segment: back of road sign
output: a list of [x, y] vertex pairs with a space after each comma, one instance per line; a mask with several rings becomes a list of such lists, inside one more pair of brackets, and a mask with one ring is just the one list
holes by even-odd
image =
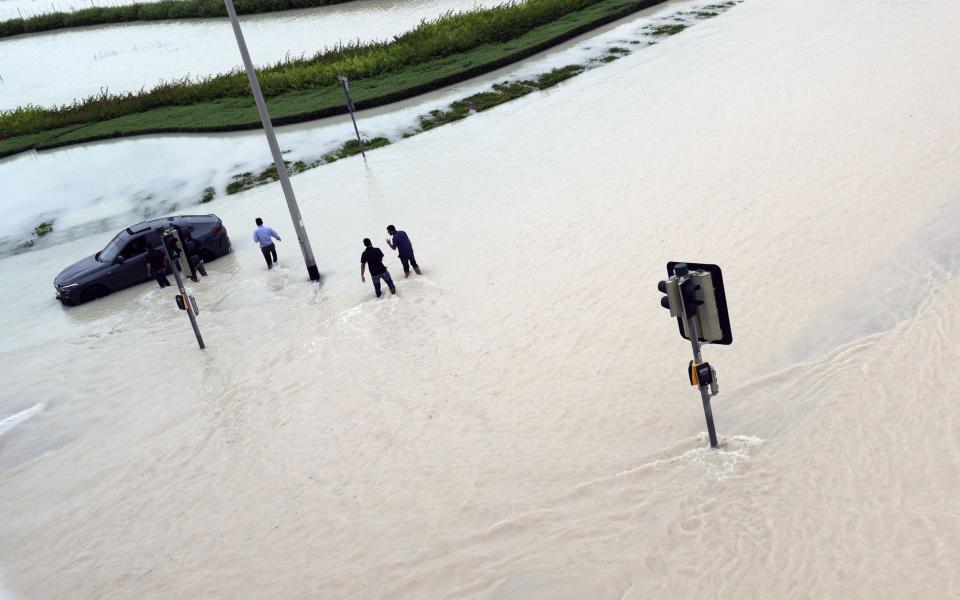
[[[675, 266], [679, 264], [686, 264], [689, 269], [689, 278], [700, 288], [697, 292], [697, 297], [701, 301], [697, 309], [698, 320], [701, 328], [699, 342], [726, 345], [732, 344], [732, 335], [728, 313], [721, 269], [718, 265], [677, 261], [672, 261], [667, 263], [668, 276], [672, 277], [675, 273]], [[684, 328], [682, 318], [677, 317], [678, 327], [683, 338], [690, 339]]]

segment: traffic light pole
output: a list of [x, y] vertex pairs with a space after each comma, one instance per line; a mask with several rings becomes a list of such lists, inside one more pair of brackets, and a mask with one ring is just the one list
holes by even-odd
[[283, 158], [281, 153], [250, 56], [242, 33], [235, 8], [232, 0], [224, 0], [255, 101], [277, 172], [304, 258], [310, 279], [315, 281], [319, 280], [320, 276], [299, 208], [291, 185]]
[[175, 264], [168, 258], [167, 262], [175, 278], [180, 294], [183, 299], [188, 317], [199, 345], [200, 349], [205, 349], [205, 345], [198, 326], [193, 310], [192, 305], [185, 289], [180, 273]]
[[[701, 382], [698, 386], [701, 394], [702, 402], [706, 420], [711, 447], [718, 448], [718, 442], [713, 418], [708, 385]], [[690, 338], [695, 364], [700, 364], [702, 360], [701, 354], [699, 317], [695, 315], [688, 320], [689, 326], [688, 331], [691, 332]]]

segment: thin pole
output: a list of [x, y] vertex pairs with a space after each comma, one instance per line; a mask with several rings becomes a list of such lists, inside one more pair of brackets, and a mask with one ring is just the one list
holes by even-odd
[[347, 107], [350, 114], [360, 150], [363, 157], [365, 160], [365, 154], [361, 137], [359, 133], [354, 113], [355, 108], [350, 95], [348, 87], [348, 77], [337, 77], [337, 78], [341, 84], [347, 101]]
[[[704, 383], [700, 383], [699, 388], [701, 395], [704, 413], [707, 425], [711, 448], [718, 448], [718, 442], [713, 417], [708, 386]], [[699, 321], [699, 317], [696, 315], [689, 319], [690, 324], [691, 340], [695, 364], [700, 364], [701, 360], [701, 356], [699, 338], [700, 332]]]
[[[684, 329], [687, 333], [691, 342], [695, 365], [700, 364], [702, 359], [701, 354], [701, 345], [699, 341], [700, 330], [699, 321], [699, 317], [695, 314], [691, 317], [687, 318], [685, 305], [681, 312], [684, 325]], [[704, 412], [707, 425], [711, 448], [718, 448], [718, 444], [710, 401], [710, 396], [708, 387], [705, 383], [700, 383], [699, 388], [701, 395]], [[683, 265], [684, 273], [679, 279], [678, 284], [682, 285], [686, 279], [686, 265]], [[681, 305], [683, 305], [683, 295], [681, 292]], [[674, 268], [679, 269], [679, 264]]]
[[178, 269], [174, 263], [167, 258], [167, 263], [173, 273], [185, 305], [187, 314], [199, 345], [200, 349], [205, 349], [205, 345], [198, 327], [195, 316], [193, 312], [192, 305], [186, 291]]
[[310, 279], [314, 281], [320, 280], [320, 276], [299, 208], [288, 175], [259, 83], [242, 33], [237, 15], [232, 0], [224, 0], [257, 107], [264, 130], [274, 161], [277, 172], [304, 258]]

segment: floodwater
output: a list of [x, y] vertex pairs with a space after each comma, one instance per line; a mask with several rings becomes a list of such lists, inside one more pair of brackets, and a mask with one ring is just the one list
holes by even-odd
[[[19, 598], [641, 598], [950, 598], [960, 593], [960, 469], [956, 338], [959, 334], [960, 63], [960, 8], [951, 0], [900, 3], [752, 0], [683, 34], [555, 87], [372, 153], [305, 173], [294, 180], [324, 282], [309, 285], [277, 185], [254, 189], [218, 206], [237, 251], [210, 265], [210, 276], [194, 287], [207, 350], [200, 352], [170, 293], [145, 285], [69, 311], [56, 305], [50, 280], [63, 266], [107, 242], [105, 233], [3, 259], [0, 419], [21, 415], [0, 436], [0, 582]], [[724, 268], [734, 345], [704, 350], [718, 371], [721, 392], [713, 404], [723, 448], [706, 450], [699, 396], [685, 381], [689, 349], [658, 302], [656, 283], [669, 259], [716, 262]], [[395, 257], [388, 260], [400, 293], [378, 301], [356, 273], [361, 236], [379, 240], [389, 222], [409, 231], [425, 276], [403, 280]], [[247, 236], [258, 214], [281, 231], [280, 266], [269, 273]]]
[[156, 0], [0, 0], [0, 20], [6, 20], [18, 18], [24, 18], [54, 12], [68, 12], [91, 7], [118, 6], [139, 3], [148, 3]]
[[[233, 176], [246, 171], [257, 173], [272, 161], [260, 130], [227, 134], [143, 136], [40, 152], [31, 152], [0, 160], [0, 180], [7, 182], [3, 210], [6, 229], [0, 233], [0, 255], [22, 251], [37, 225], [52, 220], [55, 231], [38, 241], [38, 245], [50, 245], [105, 231], [113, 231], [137, 221], [178, 210], [217, 211], [222, 203], [232, 201], [224, 191]], [[489, 88], [495, 82], [530, 78], [568, 64], [598, 65], [614, 46], [642, 52], [652, 40], [647, 28], [684, 17], [710, 1], [693, 2], [672, 2], [637, 14], [601, 30], [593, 32], [524, 61], [428, 95], [357, 114], [360, 129], [367, 138], [385, 137], [396, 143], [419, 126], [418, 117], [467, 96]], [[313, 162], [355, 136], [349, 117], [345, 116], [278, 128], [278, 135], [287, 160]], [[198, 202], [207, 186], [215, 189], [219, 199], [201, 207]]]
[[[107, 91], [114, 93], [135, 91], [189, 75], [195, 78], [243, 68], [229, 20], [217, 19], [122, 24], [47, 32], [0, 40], [0, 110], [30, 104], [44, 106], [65, 104]], [[413, 28], [424, 19], [434, 19], [448, 11], [459, 11], [496, 4], [477, 0], [358, 0], [335, 5], [294, 11], [241, 16], [241, 23], [252, 58], [257, 66], [272, 65], [289, 57], [310, 56], [319, 51], [342, 43], [388, 40]]]

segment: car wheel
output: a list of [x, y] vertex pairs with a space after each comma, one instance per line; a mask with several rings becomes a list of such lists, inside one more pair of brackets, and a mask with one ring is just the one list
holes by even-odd
[[88, 302], [105, 296], [110, 293], [106, 287], [101, 285], [92, 285], [85, 289], [81, 297], [83, 302]]
[[201, 258], [204, 262], [210, 262], [215, 260], [216, 256], [211, 250], [207, 249], [202, 249], [200, 254]]

